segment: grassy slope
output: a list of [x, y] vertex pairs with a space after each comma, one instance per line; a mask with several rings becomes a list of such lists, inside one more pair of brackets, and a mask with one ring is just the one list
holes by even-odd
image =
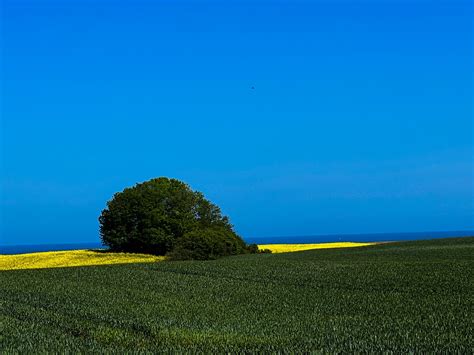
[[474, 347], [472, 317], [474, 286], [474, 238], [464, 238], [379, 245], [363, 248], [317, 250], [285, 254], [247, 255], [206, 262], [168, 262], [53, 269], [0, 271], [0, 350], [38, 351], [43, 350], [182, 350], [233, 351], [239, 350], [334, 351], [448, 351], [472, 352]]

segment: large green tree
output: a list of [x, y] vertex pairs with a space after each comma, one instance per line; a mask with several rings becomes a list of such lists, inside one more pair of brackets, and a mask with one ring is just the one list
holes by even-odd
[[[104, 245], [115, 251], [139, 252], [163, 255], [173, 250], [179, 240], [181, 250], [185, 239], [190, 246], [189, 239], [199, 235], [212, 236], [216, 235], [222, 240], [223, 234], [237, 246], [230, 251], [226, 250], [226, 255], [242, 253], [246, 250], [245, 243], [233, 230], [228, 218], [222, 215], [219, 207], [204, 198], [203, 194], [193, 190], [186, 184], [178, 180], [161, 177], [134, 186], [116, 194], [107, 204], [107, 208], [103, 210], [99, 218], [101, 239]], [[215, 251], [211, 251], [212, 257], [216, 256]], [[213, 234], [210, 230], [218, 231]]]

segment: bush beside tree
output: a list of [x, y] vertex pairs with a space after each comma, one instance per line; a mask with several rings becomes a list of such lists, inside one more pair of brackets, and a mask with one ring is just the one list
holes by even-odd
[[185, 235], [177, 240], [174, 248], [169, 255], [172, 260], [201, 260], [216, 259], [223, 256], [242, 254], [247, 252], [245, 242], [233, 232], [222, 228], [206, 228], [208, 229], [195, 230], [185, 234]]

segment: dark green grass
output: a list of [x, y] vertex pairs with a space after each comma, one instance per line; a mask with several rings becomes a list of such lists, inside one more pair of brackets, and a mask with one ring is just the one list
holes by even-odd
[[11, 351], [31, 352], [48, 351], [174, 351], [234, 352], [238, 351], [325, 352], [473, 352], [474, 238], [452, 239], [397, 243], [361, 248], [308, 251], [288, 254], [262, 255], [248, 255], [207, 262], [176, 262], [54, 269], [5, 271], [0, 272], [0, 352]]

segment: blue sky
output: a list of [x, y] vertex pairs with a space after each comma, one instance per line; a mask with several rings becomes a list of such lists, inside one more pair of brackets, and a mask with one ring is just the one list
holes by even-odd
[[182, 179], [220, 205], [243, 237], [258, 237], [345, 233], [396, 232], [474, 229], [473, 142], [473, 25], [471, 1], [384, 0], [336, 1], [220, 1], [2, 0], [1, 183], [2, 187], [0, 243], [56, 243], [98, 241], [98, 216], [113, 192], [160, 175]]

